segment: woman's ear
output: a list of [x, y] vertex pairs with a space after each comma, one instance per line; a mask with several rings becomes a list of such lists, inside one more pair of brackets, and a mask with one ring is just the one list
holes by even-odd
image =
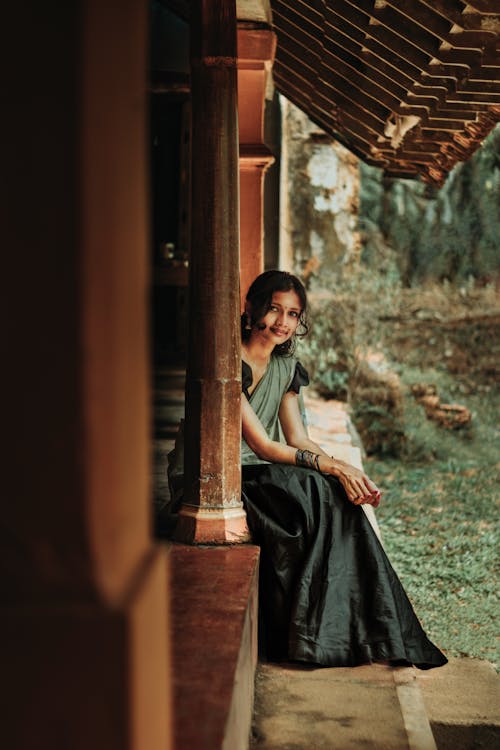
[[251, 330], [252, 326], [251, 306], [248, 301], [246, 301], [245, 306], [245, 313], [244, 311], [245, 319], [245, 330]]

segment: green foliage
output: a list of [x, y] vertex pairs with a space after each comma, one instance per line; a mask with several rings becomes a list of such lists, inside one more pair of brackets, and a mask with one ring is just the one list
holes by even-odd
[[400, 455], [404, 442], [404, 431], [401, 417], [399, 387], [387, 373], [379, 373], [367, 367], [364, 358], [368, 351], [376, 357], [378, 348], [382, 341], [382, 335], [379, 317], [392, 316], [401, 287], [393, 266], [388, 264], [384, 273], [365, 274], [362, 267], [345, 275], [341, 282], [332, 274], [322, 271], [321, 282], [329, 290], [314, 288], [310, 294], [310, 309], [308, 313], [310, 335], [299, 343], [298, 354], [308, 370], [315, 390], [324, 397], [349, 401], [353, 409], [353, 421], [361, 436], [366, 450], [370, 453]]
[[367, 401], [356, 401], [354, 403], [352, 417], [355, 425], [363, 439], [363, 445], [368, 454], [376, 454], [382, 456], [400, 456], [404, 450], [406, 439], [404, 425], [398, 413], [384, 405], [374, 404]]
[[348, 395], [349, 366], [345, 354], [339, 354], [342, 350], [342, 344], [335, 340], [335, 330], [327, 317], [318, 316], [314, 323], [314, 334], [310, 334], [307, 340], [301, 340], [298, 346], [297, 353], [309, 372], [311, 381], [318, 393], [326, 398], [335, 398], [347, 401]]
[[498, 550], [500, 465], [496, 449], [499, 432], [496, 417], [500, 403], [500, 392], [490, 392], [488, 401], [478, 394], [468, 397], [466, 404], [474, 412], [477, 425], [473, 433], [466, 440], [459, 433], [449, 433], [427, 423], [438, 432], [441, 440], [426, 435], [421, 441], [434, 455], [433, 463], [424, 465], [416, 463], [414, 454], [410, 464], [391, 459], [381, 460], [369, 459], [364, 467], [384, 489], [384, 497], [377, 514], [385, 548], [430, 636], [451, 656], [466, 655], [498, 662], [497, 624], [500, 614], [498, 594], [498, 578], [500, 563]]
[[368, 341], [371, 349], [376, 349], [381, 337], [378, 316], [392, 313], [400, 290], [399, 278], [392, 267], [381, 273], [366, 275], [360, 267], [339, 279], [333, 272], [321, 271], [321, 284], [313, 282], [308, 294], [309, 300], [308, 321], [310, 328], [309, 335], [298, 342], [297, 353], [308, 369], [315, 388], [324, 397], [348, 400], [350, 396], [350, 382], [357, 366], [360, 351], [366, 351]]
[[464, 282], [470, 275], [486, 283], [500, 274], [500, 257], [497, 251], [500, 220], [500, 125], [497, 125], [470, 160], [455, 167], [440, 190], [435, 189], [416, 181], [383, 178], [381, 171], [363, 164], [360, 168], [361, 177], [360, 222], [365, 231], [363, 259], [374, 267], [379, 266], [380, 254], [377, 250], [381, 243], [376, 232], [381, 232], [385, 242], [396, 251], [396, 261], [404, 284], [411, 285], [432, 279]]

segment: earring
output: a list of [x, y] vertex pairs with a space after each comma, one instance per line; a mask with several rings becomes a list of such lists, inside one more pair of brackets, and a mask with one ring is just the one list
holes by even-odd
[[245, 327], [244, 327], [247, 331], [252, 329], [250, 315], [249, 317], [248, 313], [245, 313], [246, 319]]

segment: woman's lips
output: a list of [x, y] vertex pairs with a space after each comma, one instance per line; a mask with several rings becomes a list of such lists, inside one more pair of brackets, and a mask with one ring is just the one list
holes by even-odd
[[274, 328], [271, 329], [274, 334], [278, 336], [286, 336], [288, 333], [288, 331], [281, 329], [272, 327]]

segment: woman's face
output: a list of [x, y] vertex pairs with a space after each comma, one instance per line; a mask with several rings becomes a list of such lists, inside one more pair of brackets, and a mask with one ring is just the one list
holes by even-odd
[[301, 311], [301, 305], [300, 300], [295, 290], [274, 292], [269, 310], [259, 323], [257, 329], [261, 335], [272, 339], [275, 345], [283, 344], [294, 334], [299, 322]]

